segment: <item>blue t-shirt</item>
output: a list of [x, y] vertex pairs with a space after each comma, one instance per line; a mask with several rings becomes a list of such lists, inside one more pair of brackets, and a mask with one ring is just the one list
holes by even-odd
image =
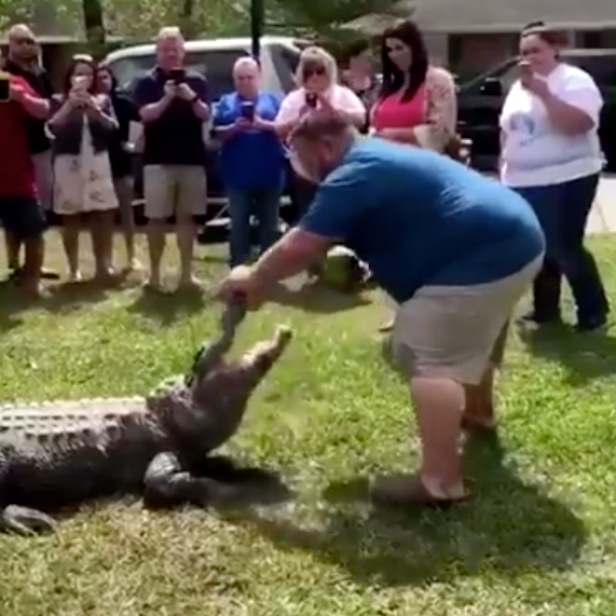
[[375, 138], [361, 138], [347, 153], [339, 166], [331, 172], [319, 188], [312, 205], [299, 226], [306, 231], [342, 242], [368, 264], [377, 282], [398, 302], [407, 301], [418, 288], [427, 285], [474, 285], [490, 282], [513, 274], [542, 253], [545, 241], [538, 221], [529, 204], [509, 188], [445, 156], [415, 147], [396, 144]]
[[[144, 163], [154, 165], [205, 165], [205, 146], [203, 138], [203, 122], [193, 112], [191, 103], [178, 98], [172, 102], [159, 119], [144, 125]], [[145, 106], [159, 101], [164, 95], [164, 87], [169, 78], [166, 73], [157, 67], [138, 80], [135, 86], [133, 97], [133, 103], [138, 110]], [[199, 97], [203, 102], [208, 103], [208, 89], [205, 77], [194, 71], [186, 71], [185, 82]]]
[[[264, 190], [281, 187], [286, 167], [286, 158], [284, 149], [277, 135], [273, 131], [247, 129], [232, 136], [222, 144], [219, 158], [221, 178], [226, 188], [234, 190]], [[228, 126], [234, 123], [241, 115], [241, 106], [244, 99], [235, 92], [221, 97], [216, 109], [213, 122], [214, 128]], [[281, 101], [272, 93], [260, 92], [257, 99], [253, 101], [256, 115], [267, 121], [273, 121], [277, 116]]]

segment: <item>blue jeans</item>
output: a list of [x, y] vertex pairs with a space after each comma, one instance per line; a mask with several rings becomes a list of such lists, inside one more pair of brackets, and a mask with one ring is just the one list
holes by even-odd
[[558, 319], [562, 276], [566, 277], [577, 305], [578, 323], [583, 324], [607, 316], [609, 308], [604, 288], [595, 260], [583, 243], [587, 221], [598, 187], [599, 173], [555, 185], [527, 187], [516, 189], [532, 206], [543, 229], [546, 240], [546, 255], [543, 267], [534, 284], [534, 316], [537, 321], [552, 321]]
[[277, 240], [278, 234], [279, 212], [282, 187], [277, 187], [269, 189], [250, 191], [228, 190], [229, 210], [231, 223], [230, 238], [230, 263], [232, 267], [243, 264], [249, 261], [251, 257], [251, 226], [250, 221], [252, 216], [256, 216], [258, 227], [258, 242], [261, 253], [265, 251]]

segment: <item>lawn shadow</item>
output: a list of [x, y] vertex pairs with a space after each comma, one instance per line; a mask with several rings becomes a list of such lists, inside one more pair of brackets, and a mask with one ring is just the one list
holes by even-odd
[[517, 329], [519, 337], [530, 353], [537, 357], [558, 362], [567, 369], [566, 381], [573, 386], [582, 386], [595, 379], [616, 373], [616, 338], [610, 336], [608, 332], [599, 331], [586, 333], [579, 333], [572, 329], [565, 326], [546, 326], [538, 328], [527, 327], [519, 324]]
[[164, 326], [170, 325], [187, 315], [192, 314], [203, 309], [207, 304], [203, 289], [199, 289], [178, 291], [173, 293], [155, 290], [145, 286], [133, 304], [128, 307], [129, 311], [139, 313], [150, 318], [154, 318]]
[[331, 314], [369, 305], [371, 301], [358, 293], [344, 293], [336, 291], [317, 281], [310, 283], [306, 282], [298, 287], [290, 287], [284, 284], [277, 284], [270, 301], [285, 306], [300, 308], [309, 312]]
[[323, 495], [327, 504], [316, 530], [301, 528], [293, 523], [255, 515], [233, 518], [236, 523], [249, 525], [284, 550], [303, 550], [328, 563], [344, 569], [358, 584], [394, 587], [450, 582], [457, 576], [474, 576], [489, 568], [494, 574], [510, 577], [527, 574], [538, 569], [563, 570], [574, 565], [586, 540], [585, 525], [565, 504], [546, 495], [540, 487], [523, 483], [510, 465], [504, 463], [502, 450], [497, 441], [475, 440], [469, 444], [468, 469], [477, 480], [470, 501], [448, 510], [396, 511], [373, 508], [368, 502], [368, 480], [363, 478], [331, 483]]
[[94, 304], [104, 301], [113, 288], [107, 288], [90, 281], [86, 281], [78, 283], [72, 283], [68, 282], [47, 286], [48, 297], [44, 299], [44, 304], [45, 309], [55, 313], [64, 313], [79, 309], [87, 304]]
[[5, 333], [18, 326], [22, 323], [21, 313], [38, 304], [38, 299], [36, 302], [26, 299], [15, 286], [12, 281], [6, 279], [0, 281], [0, 332]]

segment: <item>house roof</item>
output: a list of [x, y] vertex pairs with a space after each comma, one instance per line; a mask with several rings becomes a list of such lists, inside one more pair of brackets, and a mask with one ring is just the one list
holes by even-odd
[[426, 32], [461, 33], [486, 33], [518, 31], [529, 22], [540, 20], [557, 29], [595, 30], [607, 27], [616, 27], [616, 0], [403, 0], [396, 4], [394, 10], [381, 14], [367, 15], [344, 25], [370, 35], [378, 33], [401, 17], [412, 17]]

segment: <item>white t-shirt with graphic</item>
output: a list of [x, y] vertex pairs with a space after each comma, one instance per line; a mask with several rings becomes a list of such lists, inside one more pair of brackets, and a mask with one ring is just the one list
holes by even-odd
[[573, 136], [567, 135], [557, 130], [552, 126], [544, 104], [537, 96], [524, 89], [519, 81], [515, 82], [508, 93], [501, 113], [500, 124], [504, 139], [501, 155], [501, 181], [512, 187], [538, 186], [557, 184], [600, 172], [603, 166], [603, 158], [597, 130], [603, 101], [599, 90], [590, 75], [578, 67], [562, 63], [546, 79], [550, 91], [563, 101], [584, 111], [593, 121], [595, 125], [589, 132]]

